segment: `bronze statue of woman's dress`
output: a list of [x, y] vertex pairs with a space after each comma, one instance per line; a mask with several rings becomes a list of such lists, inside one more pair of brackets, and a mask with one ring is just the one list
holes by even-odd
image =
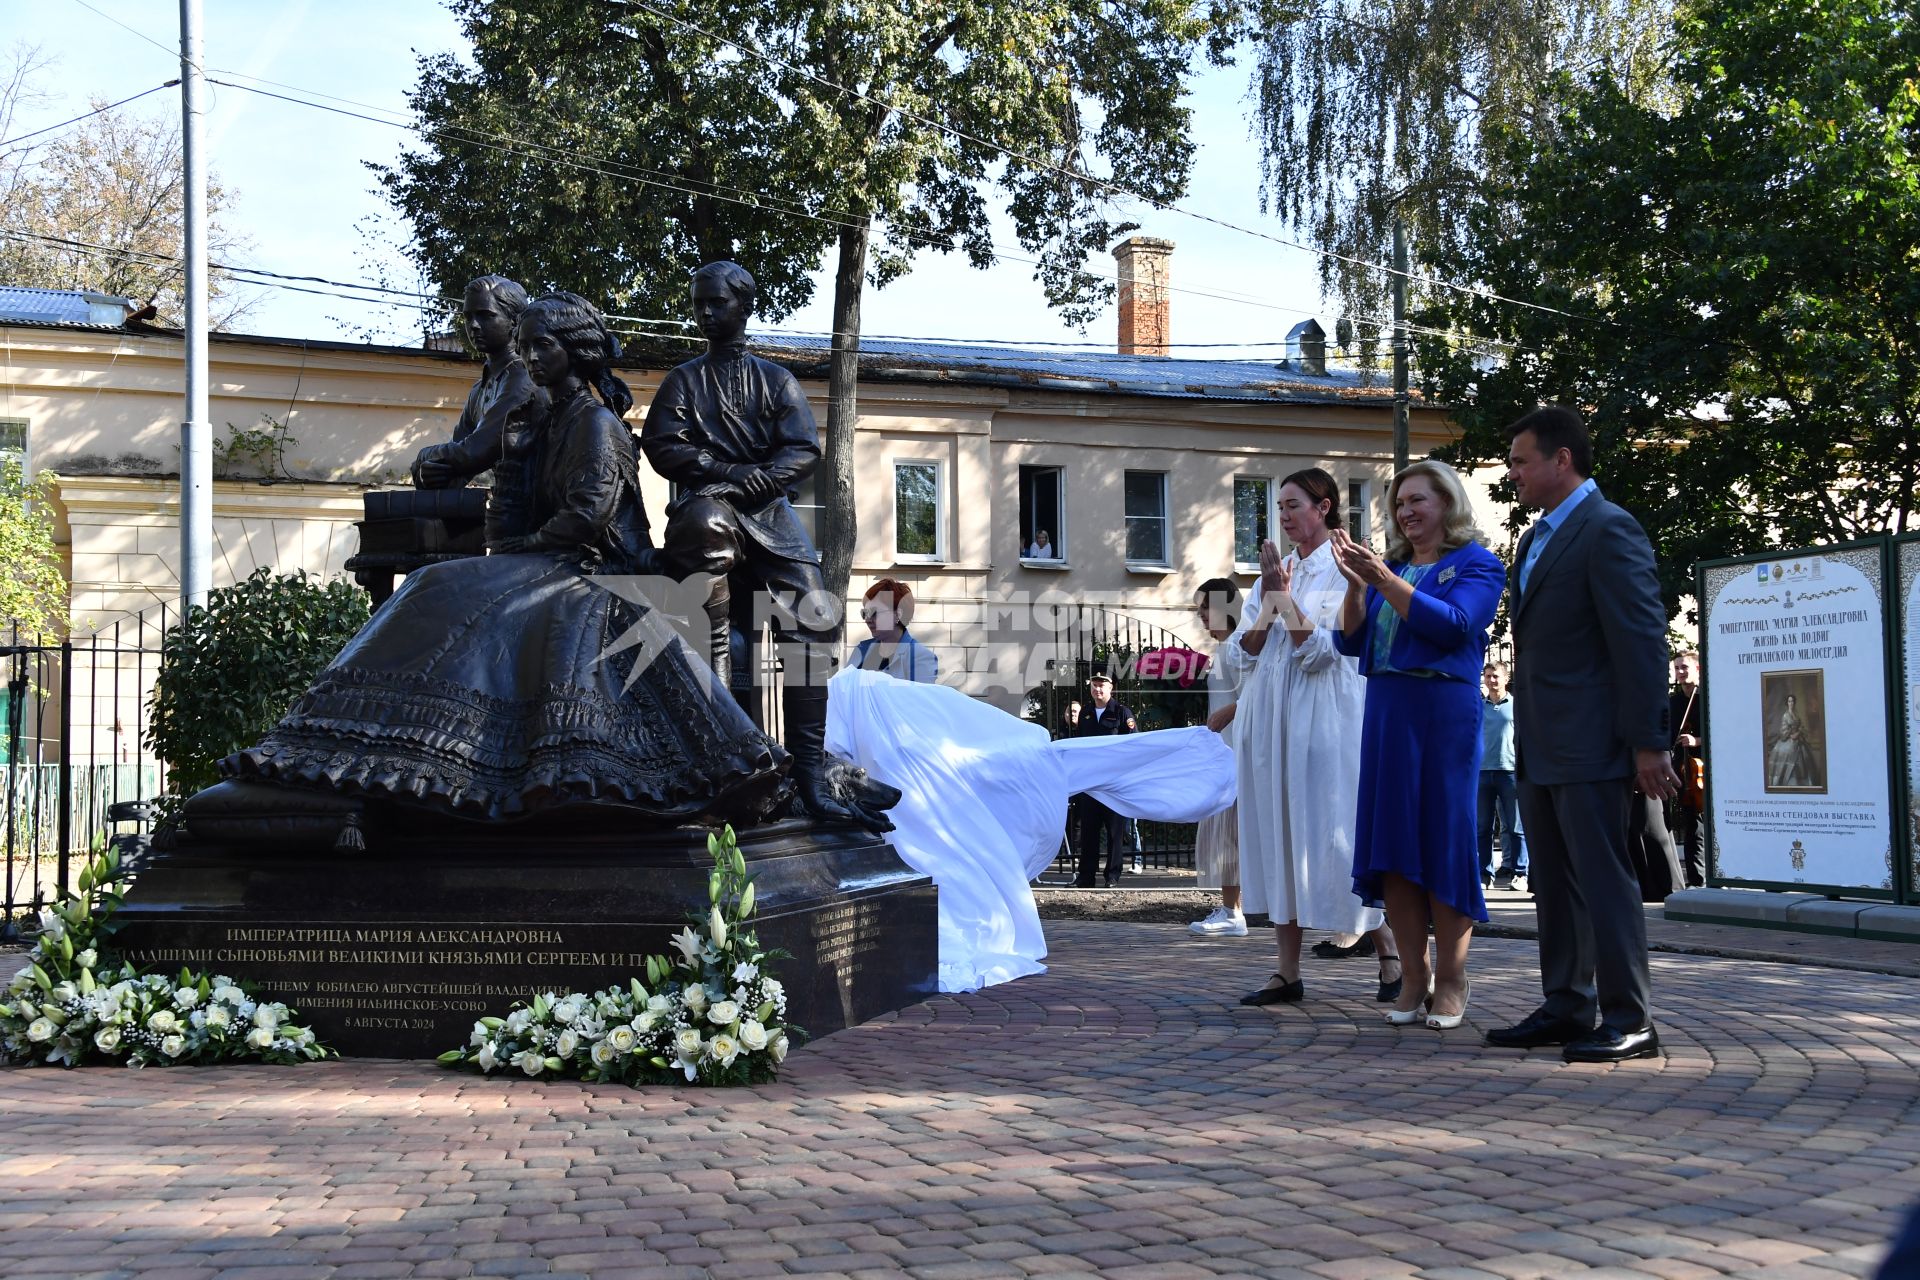
[[584, 387], [552, 406], [522, 458], [530, 486], [531, 530], [520, 551], [434, 565], [412, 573], [263, 742], [222, 762], [228, 774], [436, 807], [466, 818], [498, 821], [583, 802], [619, 805], [673, 823], [702, 818], [747, 821], [762, 815], [782, 797], [789, 757], [754, 726], [703, 662], [653, 609], [607, 590], [596, 577], [644, 572], [650, 550], [632, 433]]

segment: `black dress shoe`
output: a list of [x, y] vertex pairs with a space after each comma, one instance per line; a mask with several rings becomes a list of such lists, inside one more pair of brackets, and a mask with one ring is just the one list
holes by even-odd
[[1485, 1034], [1486, 1043], [1495, 1047], [1518, 1048], [1530, 1048], [1553, 1045], [1565, 1045], [1589, 1035], [1592, 1029], [1571, 1020], [1559, 1018], [1537, 1009], [1519, 1023], [1509, 1027], [1490, 1029]]
[[1563, 1051], [1563, 1059], [1569, 1062], [1592, 1063], [1611, 1063], [1661, 1055], [1656, 1031], [1651, 1026], [1625, 1031], [1603, 1026], [1568, 1044]]
[[1297, 979], [1277, 986], [1268, 986], [1241, 996], [1239, 1003], [1244, 1006], [1262, 1006], [1280, 1003], [1295, 1003], [1304, 999], [1304, 986], [1302, 980]]
[[1373, 939], [1368, 935], [1363, 934], [1356, 942], [1349, 946], [1337, 946], [1329, 938], [1316, 943], [1311, 949], [1311, 954], [1320, 959], [1334, 959], [1372, 956], [1375, 951]]

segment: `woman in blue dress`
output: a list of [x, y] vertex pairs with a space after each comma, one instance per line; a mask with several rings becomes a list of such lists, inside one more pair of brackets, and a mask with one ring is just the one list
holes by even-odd
[[[1423, 1019], [1437, 1030], [1459, 1026], [1470, 996], [1466, 965], [1473, 924], [1487, 919], [1477, 860], [1476, 798], [1482, 748], [1480, 680], [1488, 634], [1504, 587], [1505, 570], [1473, 523], [1468, 497], [1456, 472], [1441, 461], [1423, 460], [1395, 475], [1387, 498], [1395, 519], [1384, 558], [1336, 530], [1335, 552], [1347, 586], [1336, 647], [1358, 660], [1367, 680], [1354, 849], [1354, 890], [1364, 903], [1384, 907], [1405, 967], [1401, 995], [1387, 1021], [1407, 1026]], [[1434, 961], [1428, 963], [1428, 924], [1434, 932]]]

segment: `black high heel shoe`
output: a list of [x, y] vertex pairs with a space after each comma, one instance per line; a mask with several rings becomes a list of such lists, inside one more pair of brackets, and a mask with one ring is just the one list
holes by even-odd
[[[1381, 1003], [1391, 1003], [1398, 1000], [1403, 990], [1404, 978], [1404, 966], [1403, 963], [1401, 976], [1391, 980], [1380, 980], [1375, 1001]], [[1383, 960], [1394, 960], [1398, 962], [1397, 957], [1382, 957]]]

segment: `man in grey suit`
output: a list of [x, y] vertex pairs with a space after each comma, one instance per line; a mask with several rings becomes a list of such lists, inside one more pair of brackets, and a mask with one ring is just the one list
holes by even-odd
[[1641, 889], [1627, 844], [1633, 789], [1659, 799], [1677, 794], [1680, 781], [1671, 764], [1666, 688], [1666, 622], [1651, 545], [1635, 518], [1600, 495], [1592, 478], [1592, 442], [1578, 413], [1550, 406], [1528, 413], [1510, 427], [1509, 478], [1521, 503], [1541, 508], [1544, 516], [1521, 538], [1512, 577], [1513, 670], [1520, 806], [1532, 863], [1530, 883], [1536, 899], [1544, 1002], [1520, 1024], [1487, 1032], [1490, 1045], [1525, 1048], [1562, 1044], [1567, 1061], [1614, 1062], [1660, 1053], [1650, 1014], [1650, 990]]

